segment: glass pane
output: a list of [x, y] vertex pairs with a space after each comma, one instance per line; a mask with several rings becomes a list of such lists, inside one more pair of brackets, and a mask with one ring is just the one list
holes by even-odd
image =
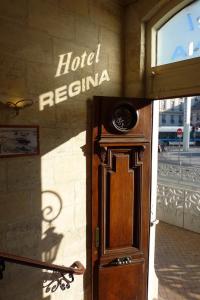
[[161, 65], [189, 59], [200, 56], [200, 0], [197, 0], [188, 6], [183, 9], [174, 16], [160, 28], [157, 32], [157, 65]]

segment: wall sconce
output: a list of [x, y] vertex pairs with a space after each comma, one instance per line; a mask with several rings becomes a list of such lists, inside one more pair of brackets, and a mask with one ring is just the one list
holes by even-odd
[[25, 98], [23, 99], [11, 101], [6, 102], [7, 107], [8, 107], [15, 110], [16, 114], [17, 115], [18, 115], [20, 110], [30, 106], [33, 105], [33, 100], [31, 99]]

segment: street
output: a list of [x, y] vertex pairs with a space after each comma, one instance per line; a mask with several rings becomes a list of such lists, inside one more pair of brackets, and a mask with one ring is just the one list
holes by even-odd
[[191, 147], [189, 150], [189, 152], [184, 152], [181, 146], [179, 152], [179, 147], [175, 147], [170, 146], [172, 147], [166, 147], [166, 151], [165, 151], [158, 153], [158, 162], [161, 163], [166, 163], [178, 165], [191, 166], [196, 166], [200, 167], [200, 147]]

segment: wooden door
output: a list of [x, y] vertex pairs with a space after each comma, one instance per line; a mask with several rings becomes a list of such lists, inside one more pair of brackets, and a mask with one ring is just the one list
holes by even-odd
[[151, 101], [139, 99], [104, 97], [94, 97], [94, 106], [93, 143], [92, 190], [92, 237], [93, 285], [93, 300], [147, 300], [147, 294], [148, 258], [149, 236], [150, 208], [150, 177], [152, 118], [152, 108]]

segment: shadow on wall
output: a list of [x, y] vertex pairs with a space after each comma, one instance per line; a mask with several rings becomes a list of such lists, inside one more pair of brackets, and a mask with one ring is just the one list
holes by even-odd
[[[59, 234], [55, 232], [56, 228], [56, 227], [53, 226], [54, 221], [58, 218], [62, 210], [62, 200], [60, 196], [56, 193], [53, 191], [44, 191], [43, 190], [42, 195], [46, 195], [46, 202], [51, 202], [48, 200], [52, 200], [52, 196], [53, 194], [53, 202], [58, 202], [56, 203], [52, 203], [52, 205], [46, 205], [42, 211], [42, 214], [43, 220], [47, 225], [47, 229], [44, 231], [42, 241], [41, 239], [41, 244], [42, 260], [46, 262], [53, 263], [56, 259], [60, 244], [63, 238], [63, 234]], [[43, 197], [43, 202], [45, 202], [45, 200]]]
[[[1, 251], [45, 261], [58, 264], [68, 266], [76, 260], [80, 260], [85, 265], [85, 252], [87, 247], [87, 270], [84, 277], [85, 300], [90, 296], [90, 276], [91, 272], [90, 259], [91, 252], [90, 245], [91, 235], [90, 230], [91, 218], [90, 214], [91, 202], [91, 171], [91, 100], [84, 101], [81, 97], [78, 101], [74, 99], [45, 110], [41, 112], [35, 111], [35, 106], [31, 107], [26, 111], [21, 111], [19, 115], [13, 118], [8, 111], [4, 112], [5, 124], [30, 124], [30, 119], [33, 124], [40, 124], [40, 156], [19, 157], [5, 158], [0, 160], [1, 178], [0, 221]], [[7, 263], [3, 279], [0, 283], [0, 300], [10, 300], [14, 298], [19, 300], [52, 299], [51, 295], [45, 294], [42, 288], [44, 276], [42, 271], [28, 267]], [[64, 296], [74, 299], [81, 295], [82, 290], [76, 290], [75, 282], [70, 289], [62, 292]], [[86, 135], [75, 140], [73, 139], [86, 131]], [[87, 229], [85, 222], [84, 214], [87, 214]], [[52, 114], [55, 118], [51, 121]], [[87, 187], [85, 191], [85, 179]], [[87, 198], [85, 202], [85, 192]]]
[[[3, 220], [7, 230], [3, 235], [1, 246], [1, 251], [41, 260], [51, 263], [56, 259], [57, 254], [63, 235], [55, 232], [56, 229], [53, 225], [54, 220], [58, 218], [62, 208], [62, 200], [55, 192], [49, 191], [45, 191], [45, 193], [53, 193], [58, 199], [60, 208], [58, 213], [54, 214], [54, 212], [53, 206], [49, 206], [45, 207], [36, 220], [32, 215], [35, 211], [30, 209], [29, 222], [27, 218], [25, 222], [18, 220], [19, 216], [18, 211], [11, 212], [12, 218], [6, 225], [6, 220], [4, 221], [3, 213], [1, 216], [1, 231]], [[43, 272], [37, 269], [9, 263], [6, 263], [6, 269], [3, 275], [3, 279], [0, 283], [1, 284], [0, 295], [0, 299], [10, 299], [15, 295], [19, 299], [32, 299], [36, 297], [43, 300], [41, 290], [42, 283], [45, 277]], [[47, 224], [48, 229], [44, 232], [44, 236], [41, 240], [40, 232], [41, 228], [41, 224], [44, 220]], [[20, 198], [16, 197], [15, 202], [20, 202]], [[30, 199], [26, 198], [25, 201], [29, 202]], [[37, 198], [33, 200], [37, 202]], [[6, 216], [6, 212], [4, 211], [4, 215]], [[27, 210], [25, 214], [29, 214]], [[13, 210], [11, 206], [10, 211]], [[46, 300], [51, 298], [47, 297]], [[9, 203], [6, 208], [7, 210]]]

